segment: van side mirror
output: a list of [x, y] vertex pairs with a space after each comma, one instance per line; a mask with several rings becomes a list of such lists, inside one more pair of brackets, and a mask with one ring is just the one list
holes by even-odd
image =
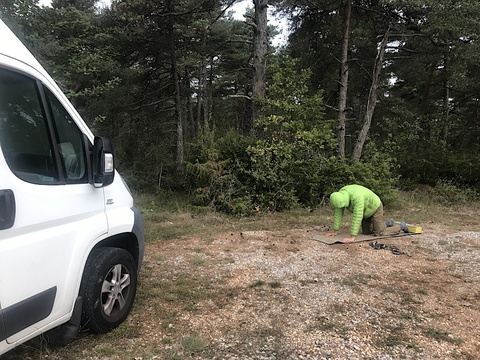
[[113, 148], [111, 144], [110, 140], [105, 138], [96, 136], [94, 139], [93, 156], [93, 185], [97, 188], [104, 187], [109, 185], [113, 182], [114, 178], [115, 171], [114, 164], [114, 155]]

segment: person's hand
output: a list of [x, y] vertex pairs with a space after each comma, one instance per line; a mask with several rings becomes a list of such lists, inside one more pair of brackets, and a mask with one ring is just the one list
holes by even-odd
[[355, 241], [355, 237], [353, 236], [351, 237], [345, 238], [343, 239], [343, 243], [349, 243]]
[[336, 231], [332, 232], [326, 234], [327, 237], [336, 236], [338, 235], [338, 232]]

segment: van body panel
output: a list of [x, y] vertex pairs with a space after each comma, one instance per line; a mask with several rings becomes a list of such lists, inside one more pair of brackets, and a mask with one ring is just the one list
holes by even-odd
[[[18, 74], [30, 85], [37, 87], [37, 91], [23, 95], [21, 86], [15, 81], [0, 83], [0, 190], [4, 204], [9, 204], [8, 212], [0, 212], [0, 216], [15, 216], [3, 222], [7, 225], [0, 228], [0, 355], [28, 340], [55, 327], [70, 321], [79, 292], [85, 268], [90, 255], [97, 246], [121, 247], [131, 252], [140, 270], [144, 252], [144, 233], [141, 213], [133, 204], [133, 199], [127, 186], [116, 170], [112, 184], [104, 187], [95, 187], [89, 182], [93, 170], [89, 168], [91, 155], [97, 159], [88, 146], [93, 147], [94, 136], [79, 114], [47, 72], [8, 27], [0, 19], [0, 72], [8, 81]], [[48, 141], [38, 142], [51, 151], [38, 155], [36, 146], [22, 130], [36, 129], [44, 120]], [[72, 159], [73, 165], [80, 155], [84, 162], [77, 178], [67, 171], [67, 159]], [[48, 173], [36, 172], [35, 164], [44, 169], [48, 166], [42, 164], [47, 156], [50, 162], [47, 170], [57, 175], [50, 178]], [[33, 100], [38, 101], [37, 110], [26, 107]], [[60, 139], [62, 134], [76, 138], [71, 142]], [[23, 142], [29, 151], [16, 151], [23, 149]], [[35, 170], [23, 172], [31, 166]], [[71, 130], [65, 132], [62, 126]], [[14, 137], [9, 136], [14, 129]]]
[[[27, 183], [20, 180], [11, 173], [1, 171], [6, 175], [0, 182], [2, 188], [9, 188], [14, 192], [17, 204], [17, 212], [15, 222], [12, 228], [0, 231], [0, 248], [2, 260], [0, 264], [1, 290], [0, 297], [2, 308], [9, 308], [52, 287], [57, 287], [56, 298], [51, 314], [32, 327], [38, 327], [48, 323], [51, 319], [68, 314], [72, 310], [71, 305], [78, 294], [79, 278], [83, 272], [84, 258], [78, 256], [94, 246], [93, 242], [108, 234], [108, 225], [105, 211], [103, 189], [97, 189], [88, 184], [56, 185], [40, 185]], [[8, 338], [8, 342], [14, 342], [36, 329], [27, 329]], [[3, 156], [0, 156], [0, 168], [4, 169], [6, 165]], [[11, 332], [5, 322], [7, 334]]]
[[22, 330], [48, 317], [52, 310], [56, 295], [56, 287], [53, 287], [38, 294], [34, 295], [3, 310], [4, 318], [4, 324], [5, 326], [7, 339], [13, 335], [18, 333]]

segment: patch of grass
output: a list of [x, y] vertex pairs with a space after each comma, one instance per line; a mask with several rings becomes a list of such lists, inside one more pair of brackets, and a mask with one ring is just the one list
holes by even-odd
[[[407, 306], [411, 304], [418, 304], [418, 302], [412, 295], [410, 291], [412, 290], [409, 287], [397, 286], [396, 287], [392, 286], [384, 286], [386, 287], [382, 287], [383, 292], [391, 294], [393, 294], [399, 297], [398, 303], [403, 306]], [[392, 311], [397, 311], [394, 309], [392, 309]]]
[[452, 359], [471, 360], [478, 360], [478, 354], [472, 354], [466, 351], [456, 352], [455, 351], [451, 353], [451, 357]]
[[403, 289], [403, 291], [399, 293], [401, 297], [400, 304], [401, 305], [403, 306], [413, 304], [419, 304], [419, 301], [415, 299], [415, 298], [408, 290], [404, 289]]
[[154, 258], [152, 259], [158, 262], [163, 262], [165, 261], [165, 257], [163, 255], [159, 254], [155, 254], [152, 258]]
[[318, 280], [314, 279], [308, 279], [306, 280], [300, 280], [299, 282], [301, 286], [305, 286], [311, 284], [318, 284]]
[[206, 351], [208, 347], [208, 343], [203, 339], [196, 334], [189, 334], [183, 339], [182, 343], [182, 347], [185, 353], [186, 353], [190, 356], [193, 357], [198, 354], [200, 354]]
[[334, 303], [331, 307], [332, 311], [335, 313], [343, 314], [347, 312], [348, 308], [344, 305], [340, 303]]
[[155, 195], [151, 194], [143, 194], [137, 193], [133, 195], [137, 207], [138, 207], [143, 211], [153, 211], [169, 213], [176, 212], [189, 212], [189, 207], [190, 199], [188, 195], [181, 193], [176, 193], [168, 191], [164, 191]]
[[199, 279], [195, 279], [185, 278], [180, 278], [176, 283], [176, 290], [181, 300], [193, 301], [197, 302], [198, 301], [207, 299], [211, 297], [211, 284], [207, 281], [205, 282]]
[[283, 335], [280, 329], [281, 329], [281, 325], [278, 320], [279, 319], [274, 318], [272, 319], [271, 320], [271, 326], [266, 325], [257, 327], [249, 332], [249, 337], [255, 339], [265, 339], [269, 337], [280, 337]]
[[206, 261], [203, 257], [197, 256], [190, 260], [190, 264], [196, 266], [201, 266], [205, 265]]
[[179, 354], [178, 352], [173, 350], [169, 350], [166, 355], [165, 360], [182, 360], [184, 359], [183, 355]]
[[178, 314], [176, 311], [171, 311], [173, 312], [169, 312], [164, 316], [163, 316], [161, 324], [161, 328], [165, 331], [169, 331], [170, 332], [174, 331], [174, 327], [171, 325], [176, 321]]
[[113, 340], [120, 338], [135, 338], [141, 334], [139, 330], [138, 324], [134, 323], [130, 321], [132, 319], [128, 318], [126, 318], [128, 319], [113, 331], [105, 334], [104, 333], [103, 337], [108, 340]]
[[100, 355], [103, 356], [112, 356], [116, 354], [116, 350], [115, 347], [110, 344], [103, 343], [98, 345], [93, 349]]
[[[390, 334], [382, 338], [377, 339], [375, 345], [380, 348], [390, 347], [403, 346], [410, 349], [412, 349], [416, 352], [421, 354], [422, 350], [419, 346], [414, 343], [412, 343], [410, 338], [401, 334]], [[406, 359], [409, 357], [403, 356], [398, 359]]]
[[281, 287], [281, 283], [277, 281], [273, 281], [275, 282], [269, 282], [268, 285], [272, 288], [279, 288]]
[[354, 288], [358, 289], [361, 285], [369, 285], [370, 282], [373, 278], [373, 276], [368, 274], [353, 274], [349, 276], [348, 276], [343, 279], [340, 280], [340, 284]]
[[458, 301], [464, 302], [469, 301], [469, 296], [466, 294], [462, 294], [456, 297], [457, 302]]
[[415, 292], [420, 295], [427, 295], [428, 293], [426, 289], [420, 288], [421, 289], [416, 289]]
[[160, 303], [165, 302], [196, 302], [208, 298], [210, 295], [208, 286], [200, 281], [199, 280], [185, 277], [182, 277], [177, 279], [169, 280], [162, 279], [153, 281], [156, 285], [147, 287], [142, 286], [141, 291], [137, 297], [151, 300], [144, 301], [144, 305], [151, 304], [153, 298]]
[[453, 336], [443, 331], [434, 328], [428, 327], [429, 328], [424, 328], [424, 334], [435, 340], [439, 341], [443, 341], [458, 345], [459, 345], [464, 342], [463, 341], [462, 339], [453, 337]]
[[184, 223], [181, 227], [175, 224], [167, 224], [169, 225], [161, 224], [152, 224], [150, 228], [150, 232], [154, 231], [155, 235], [152, 240], [151, 236], [149, 242], [172, 240], [173, 239], [180, 239], [195, 233], [196, 232], [192, 229], [196, 226], [188, 223]]
[[326, 332], [333, 332], [338, 326], [335, 322], [324, 316], [318, 316], [312, 324], [311, 323], [307, 329], [310, 332], [318, 330]]
[[376, 341], [376, 346], [382, 348], [386, 347], [405, 346], [409, 348], [415, 348], [416, 346], [415, 344], [411, 343], [411, 339], [404, 332], [405, 328], [402, 324], [398, 326], [386, 326], [389, 331], [385, 332], [385, 336], [380, 336]]
[[376, 345], [382, 348], [385, 347], [390, 347], [402, 345], [404, 342], [404, 340], [400, 335], [396, 334], [389, 334], [385, 336], [378, 338], [376, 342]]
[[393, 294], [399, 293], [399, 289], [397, 287], [391, 286], [387, 286], [383, 287], [383, 292]]
[[199, 311], [199, 308], [197, 304], [196, 303], [192, 303], [190, 304], [186, 304], [182, 309], [186, 311], [192, 312], [196, 312]]
[[256, 280], [248, 286], [250, 287], [248, 288], [254, 288], [259, 287], [265, 285], [266, 282], [262, 280], [256, 279], [258, 280]]
[[402, 311], [399, 315], [400, 318], [406, 320], [414, 320], [415, 318], [411, 313], [403, 312]]
[[152, 242], [179, 238], [196, 235], [202, 238], [209, 238], [210, 234], [231, 231], [243, 231], [287, 229], [294, 227], [314, 226], [325, 223], [327, 213], [320, 207], [321, 212], [314, 214], [309, 210], [303, 209], [295, 209], [281, 213], [267, 214], [242, 218], [237, 218], [214, 212], [207, 208], [199, 209], [190, 205], [188, 196], [169, 193], [162, 193], [158, 195], [135, 195], [135, 203], [141, 210], [144, 218], [147, 242]]
[[338, 326], [335, 331], [340, 337], [347, 341], [350, 340], [349, 337], [349, 328], [345, 326]]
[[222, 259], [222, 263], [230, 264], [234, 264], [235, 263], [235, 259], [234, 258], [229, 256], [230, 257], [226, 257]]

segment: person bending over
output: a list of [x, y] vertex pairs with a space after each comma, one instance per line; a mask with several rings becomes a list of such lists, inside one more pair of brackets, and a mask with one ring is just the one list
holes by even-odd
[[379, 197], [371, 190], [361, 185], [353, 184], [342, 187], [338, 192], [333, 192], [330, 196], [330, 203], [335, 207], [334, 217], [333, 232], [326, 233], [326, 236], [337, 236], [341, 226], [345, 209], [352, 213], [352, 219], [350, 229], [350, 237], [344, 238], [342, 242], [353, 242], [358, 234], [361, 225], [363, 234], [372, 234], [376, 236], [383, 235], [385, 228], [385, 222], [383, 216], [383, 205]]

